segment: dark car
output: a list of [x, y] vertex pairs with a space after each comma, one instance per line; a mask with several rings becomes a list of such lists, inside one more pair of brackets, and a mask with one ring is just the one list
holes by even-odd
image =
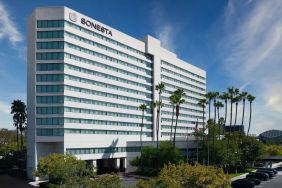
[[261, 180], [254, 178], [246, 178], [246, 179], [251, 181], [254, 182], [255, 185], [260, 185], [261, 181]]
[[245, 177], [248, 178], [254, 178], [258, 179], [262, 181], [267, 181], [269, 179], [269, 175], [265, 173], [255, 172], [251, 172]]
[[252, 181], [245, 179], [240, 179], [233, 181], [231, 184], [232, 188], [253, 188], [255, 185], [256, 184]]
[[282, 171], [282, 167], [276, 167], [275, 170], [278, 171]]
[[275, 175], [272, 171], [259, 169], [255, 172], [267, 173], [268, 174], [270, 179], [272, 179]]
[[278, 173], [276, 169], [268, 168], [257, 168], [257, 170], [267, 170], [271, 171], [275, 174], [277, 174]]

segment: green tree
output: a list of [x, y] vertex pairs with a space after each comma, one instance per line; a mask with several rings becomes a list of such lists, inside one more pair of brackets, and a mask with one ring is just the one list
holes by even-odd
[[215, 104], [215, 106], [217, 110], [217, 117], [218, 115], [217, 119], [218, 117], [219, 132], [220, 134], [221, 132], [220, 127], [221, 127], [219, 115], [220, 113], [220, 108], [224, 107], [223, 103], [221, 101], [217, 101]]
[[50, 154], [50, 155], [40, 158], [37, 169], [34, 173], [34, 176], [43, 177], [49, 176], [49, 183], [55, 185], [66, 185], [66, 187], [78, 187], [82, 185], [87, 181], [89, 180], [89, 178], [92, 174], [92, 172], [86, 168], [86, 166], [85, 161], [76, 159], [74, 156], [61, 154]]
[[234, 125], [237, 125], [237, 118], [238, 104], [242, 99], [240, 94], [239, 94], [235, 96], [233, 100], [233, 101], [235, 104], [235, 116]]
[[174, 92], [169, 98], [170, 102], [172, 105], [173, 110], [172, 115], [172, 117], [171, 122], [172, 120], [170, 135], [170, 140], [172, 143], [172, 133], [174, 120], [175, 106], [177, 101], [177, 97]]
[[243, 102], [242, 118], [242, 122], [241, 125], [243, 126], [244, 125], [244, 121], [245, 109], [245, 102], [248, 95], [248, 93], [246, 92], [242, 92], [241, 94], [241, 98]]
[[140, 139], [141, 153], [142, 153], [143, 144], [142, 141], [143, 130], [144, 124], [144, 114], [147, 109], [147, 105], [145, 104], [141, 104], [139, 107], [139, 108], [142, 112], [142, 119], [141, 130]]
[[234, 97], [239, 93], [239, 89], [235, 88], [232, 86], [232, 87], [227, 89], [228, 91], [230, 102], [230, 126], [232, 126], [232, 119], [233, 107]]
[[225, 110], [224, 123], [224, 127], [226, 125], [227, 113], [227, 109], [228, 105], [227, 107], [229, 96], [230, 95], [226, 92], [223, 92], [220, 96], [219, 95], [220, 99], [224, 100], [225, 104]]
[[102, 175], [95, 178], [94, 180], [86, 179], [85, 180], [82, 187], [85, 188], [122, 188], [120, 179], [118, 175], [114, 175], [104, 174], [106, 175]]
[[11, 114], [13, 114], [13, 118], [14, 126], [16, 127], [17, 133], [17, 148], [19, 148], [18, 145], [18, 133], [20, 130], [21, 136], [21, 149], [23, 149], [23, 136], [22, 134], [25, 128], [27, 118], [26, 107], [25, 103], [20, 100], [14, 100], [12, 103], [11, 110]]
[[183, 89], [178, 89], [174, 92], [176, 96], [176, 121], [174, 133], [173, 144], [173, 145], [175, 149], [175, 145], [176, 131], [177, 127], [178, 119], [180, 112], [180, 105], [184, 103], [186, 101], [182, 98], [186, 95]]
[[[143, 148], [143, 152], [141, 156], [138, 156], [132, 160], [130, 162], [131, 165], [137, 167], [137, 172], [144, 175], [151, 176], [157, 175], [159, 173], [157, 164], [157, 160], [159, 163], [159, 167], [162, 167], [161, 168], [166, 164], [172, 163], [173, 164], [177, 164], [181, 162], [183, 162], [183, 156], [180, 150], [177, 148], [174, 149], [172, 144], [168, 141], [164, 141], [160, 143], [160, 147], [158, 151], [156, 147], [151, 146], [147, 146]], [[142, 160], [142, 162], [143, 168], [140, 168], [140, 164]]]
[[157, 150], [159, 147], [159, 130], [160, 124], [159, 126], [160, 120], [160, 110], [163, 105], [162, 102], [161, 95], [164, 90], [165, 90], [165, 86], [164, 83], [160, 82], [162, 83], [158, 83], [160, 84], [156, 85], [155, 90], [158, 91], [159, 99], [159, 100], [154, 103], [154, 107], [158, 108], [157, 109], [156, 129], [157, 135]]
[[252, 103], [255, 99], [257, 97], [255, 97], [250, 94], [247, 96], [247, 100], [249, 101], [250, 107], [249, 123], [247, 134], [248, 136], [249, 134], [250, 127], [251, 125], [252, 111]]
[[214, 93], [213, 92], [209, 92], [206, 94], [206, 98], [208, 103], [209, 108], [208, 106], [209, 110], [209, 116], [208, 121], [211, 117], [210, 113], [211, 111], [211, 107], [210, 109], [211, 105], [211, 102], [214, 96]]

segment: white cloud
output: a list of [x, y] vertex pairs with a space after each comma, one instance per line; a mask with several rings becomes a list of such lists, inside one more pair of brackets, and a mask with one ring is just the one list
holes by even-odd
[[251, 91], [257, 98], [255, 102], [257, 104], [253, 116], [253, 120], [254, 132], [258, 133], [266, 129], [273, 128], [282, 129], [279, 127], [282, 120], [282, 99], [281, 95], [282, 89], [282, 58], [281, 54], [282, 50], [282, 1], [278, 0], [266, 1], [249, 1], [247, 4], [242, 1], [236, 1], [230, 0], [224, 12], [223, 27], [225, 31], [219, 46], [220, 50], [223, 54], [224, 66], [229, 76], [238, 83], [242, 85], [241, 87]]
[[23, 39], [23, 37], [16, 27], [16, 25], [12, 20], [9, 13], [3, 3], [0, 0], [0, 39], [6, 38], [10, 41], [13, 46], [14, 47], [15, 47], [17, 43], [22, 41]]
[[8, 105], [8, 104], [1, 101], [0, 102], [0, 112], [4, 113], [8, 113], [9, 115], [10, 111], [10, 105]]
[[168, 17], [165, 13], [165, 11], [161, 1], [153, 1], [151, 5], [152, 5], [151, 15], [154, 28], [156, 37], [161, 41], [161, 46], [171, 51], [175, 52], [176, 50], [175, 40], [176, 36], [175, 33], [177, 33], [177, 28], [175, 25], [168, 21]]

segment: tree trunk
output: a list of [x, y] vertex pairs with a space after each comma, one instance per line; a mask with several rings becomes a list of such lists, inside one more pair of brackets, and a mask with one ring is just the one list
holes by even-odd
[[214, 99], [214, 117], [213, 126], [213, 130], [212, 137], [213, 135], [212, 144], [212, 148], [213, 146], [212, 151], [212, 163], [214, 163], [214, 152], [215, 138], [215, 131], [216, 117], [216, 99]]
[[235, 116], [235, 120], [234, 125], [236, 125], [237, 117], [237, 113], [238, 103], [236, 101], [236, 105]]
[[170, 142], [172, 142], [172, 133], [173, 127], [174, 113], [175, 107], [173, 103], [173, 107], [172, 118], [171, 130], [170, 135]]
[[210, 110], [211, 112], [210, 107], [211, 100], [209, 100], [209, 121], [210, 119]]
[[142, 115], [142, 119], [141, 130], [140, 141], [141, 151], [141, 155], [142, 153], [143, 145], [142, 141], [142, 137], [144, 122], [144, 111], [143, 109]]
[[232, 102], [233, 98], [231, 97], [230, 101], [231, 99], [230, 103], [231, 107], [230, 114], [230, 128], [231, 130], [232, 120], [232, 114], [233, 108], [232, 110], [233, 106], [233, 103]]
[[17, 141], [17, 150], [19, 150], [19, 144], [18, 131], [19, 133], [18, 128], [19, 130], [18, 125], [16, 129], [17, 139], [16, 137]]
[[221, 126], [219, 122], [219, 107], [217, 107], [217, 109], [218, 121], [219, 133], [219, 137], [220, 139], [221, 131]]
[[176, 130], [178, 122], [179, 112], [179, 105], [176, 105], [176, 123], [174, 133], [173, 143], [173, 147], [175, 148], [175, 144], [176, 138], [175, 139], [176, 135]]
[[21, 139], [21, 150], [23, 150], [23, 138], [22, 131], [20, 129]]
[[244, 124], [244, 120], [245, 106], [245, 99], [243, 99], [243, 108], [242, 117], [242, 121], [241, 125], [243, 126]]
[[249, 124], [247, 134], [248, 137], [251, 123], [251, 119], [252, 115], [251, 117], [252, 113], [252, 102], [250, 102], [250, 111], [249, 120]]

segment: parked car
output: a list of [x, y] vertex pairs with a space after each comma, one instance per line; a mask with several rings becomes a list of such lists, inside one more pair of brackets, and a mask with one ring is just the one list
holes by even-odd
[[256, 184], [252, 181], [245, 179], [240, 179], [233, 181], [231, 184], [232, 188], [253, 188], [255, 185]]
[[262, 181], [267, 181], [269, 179], [269, 175], [265, 173], [257, 172], [251, 172], [245, 177], [248, 178], [254, 178], [258, 179]]
[[255, 185], [260, 185], [261, 181], [261, 180], [254, 178], [249, 178], [251, 177], [245, 179], [252, 181], [253, 182], [254, 182]]
[[272, 171], [259, 169], [255, 172], [259, 172], [266, 173], [268, 174], [270, 179], [272, 179], [275, 175]]
[[262, 170], [267, 170], [271, 171], [275, 174], [277, 174], [278, 173], [276, 169], [270, 168], [257, 168], [257, 170], [261, 169]]
[[276, 167], [275, 170], [278, 171], [282, 171], [282, 167]]

